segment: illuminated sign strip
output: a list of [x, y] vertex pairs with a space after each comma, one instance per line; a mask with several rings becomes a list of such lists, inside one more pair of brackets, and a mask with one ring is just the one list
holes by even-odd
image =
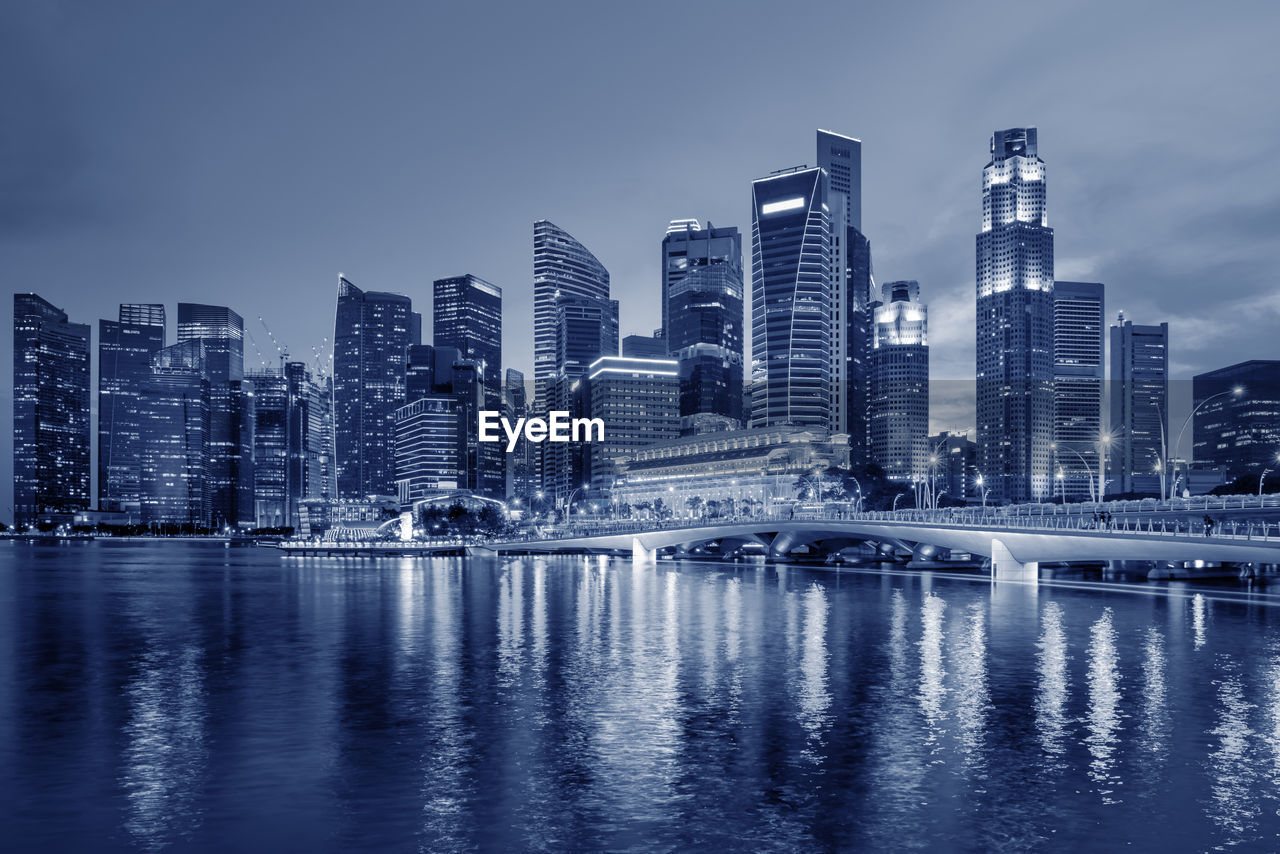
[[794, 198], [774, 202], [766, 203], [761, 206], [761, 215], [767, 215], [775, 213], [800, 209], [805, 206], [805, 197], [796, 197]]

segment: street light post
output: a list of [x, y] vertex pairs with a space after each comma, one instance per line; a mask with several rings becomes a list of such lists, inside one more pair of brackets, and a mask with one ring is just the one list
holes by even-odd
[[[1187, 427], [1191, 422], [1196, 414], [1206, 405], [1216, 399], [1228, 395], [1239, 398], [1243, 395], [1244, 391], [1243, 387], [1237, 386], [1229, 390], [1221, 392], [1207, 398], [1194, 408], [1184, 421], [1180, 428], [1173, 446], [1176, 451], [1181, 445], [1182, 438]], [[1173, 460], [1170, 493], [1165, 500], [1170, 500], [1174, 497], [1172, 493], [1176, 489], [1177, 475], [1177, 463]], [[1167, 447], [1164, 452], [1166, 460], [1170, 459]]]

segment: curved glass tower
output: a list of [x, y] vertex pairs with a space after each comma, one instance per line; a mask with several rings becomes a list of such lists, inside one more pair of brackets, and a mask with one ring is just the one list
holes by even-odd
[[786, 424], [831, 428], [831, 331], [832, 291], [829, 214], [826, 206], [824, 172], [820, 168], [800, 168], [753, 181], [752, 256], [752, 427]]
[[1054, 424], [1053, 373], [1053, 230], [1047, 226], [1045, 207], [1045, 164], [1037, 155], [1037, 129], [1016, 128], [994, 132], [990, 145], [991, 157], [983, 172], [983, 225], [976, 239], [977, 320], [977, 423], [980, 473], [992, 499], [1018, 502], [1048, 497]]
[[546, 219], [534, 222], [534, 365], [535, 399], [543, 412], [550, 408], [549, 388], [557, 372], [557, 297], [569, 296], [608, 300], [610, 285], [609, 273], [596, 257], [566, 231]]

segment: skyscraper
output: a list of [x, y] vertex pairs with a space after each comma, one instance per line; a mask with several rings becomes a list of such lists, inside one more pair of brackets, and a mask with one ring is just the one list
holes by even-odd
[[[618, 302], [613, 300], [561, 295], [556, 301], [556, 372], [546, 392], [546, 410], [570, 411], [575, 418], [584, 415], [589, 402], [583, 395], [582, 381], [586, 378], [590, 365], [603, 356], [616, 356], [618, 352]], [[539, 447], [542, 488], [555, 504], [563, 502], [581, 481], [587, 462], [582, 449], [565, 443], [542, 443]]]
[[502, 385], [502, 293], [500, 288], [471, 274], [436, 280], [433, 287], [433, 319], [432, 342], [433, 346], [457, 348], [463, 358], [481, 365], [485, 387], [492, 390], [496, 399]]
[[[1194, 420], [1194, 459], [1197, 464], [1225, 466], [1228, 477], [1234, 479], [1245, 475], [1260, 476], [1264, 468], [1274, 473], [1280, 472], [1280, 360], [1252, 360], [1194, 376], [1193, 393], [1197, 410]], [[1275, 482], [1268, 477], [1269, 491], [1275, 491]]]
[[742, 422], [743, 372], [743, 279], [741, 237], [736, 227], [716, 228], [709, 222], [703, 230], [695, 219], [673, 221], [662, 243], [665, 328], [668, 353], [680, 363], [680, 415], [715, 414]]
[[1099, 446], [1103, 436], [1102, 406], [1105, 341], [1104, 285], [1099, 283], [1057, 281], [1054, 286], [1053, 300], [1054, 406], [1054, 452], [1056, 456], [1053, 465], [1055, 493], [1065, 498], [1085, 499], [1091, 495], [1090, 483], [1097, 480]]
[[550, 410], [548, 395], [551, 384], [557, 373], [557, 299], [561, 297], [579, 297], [608, 300], [610, 291], [609, 271], [586, 248], [565, 231], [546, 219], [534, 222], [534, 378], [536, 407], [543, 411]]
[[871, 281], [870, 246], [861, 229], [861, 143], [858, 139], [824, 130], [817, 130], [817, 166], [824, 171], [826, 186], [826, 200], [829, 211], [832, 294], [831, 330], [832, 429], [850, 434], [853, 460], [865, 459], [867, 451], [867, 417], [872, 318], [869, 309]]
[[680, 381], [678, 365], [674, 360], [645, 359], [605, 356], [592, 363], [587, 374], [590, 417], [600, 419], [607, 426], [603, 439], [589, 445], [589, 482], [594, 492], [607, 492], [613, 489], [617, 462], [633, 449], [676, 438], [680, 435]]
[[199, 341], [203, 348], [203, 369], [209, 384], [209, 429], [207, 440], [210, 524], [216, 527], [250, 525], [254, 522], [253, 426], [254, 422], [252, 383], [245, 381], [243, 367], [243, 319], [228, 307], [200, 304], [178, 303], [178, 342]]
[[1045, 199], [1045, 165], [1038, 154], [1036, 128], [1016, 128], [994, 132], [990, 142], [990, 159], [983, 171], [983, 224], [976, 240], [977, 318], [977, 419], [980, 473], [992, 499], [1021, 502], [1049, 496], [1053, 418], [1053, 230], [1047, 226]]
[[356, 499], [374, 495], [394, 495], [394, 443], [395, 411], [404, 403], [406, 353], [410, 345], [411, 301], [407, 296], [381, 292], [365, 292], [339, 274], [334, 341], [334, 420], [338, 499]]
[[98, 450], [98, 509], [140, 512], [140, 464], [141, 440], [138, 410], [143, 386], [150, 378], [152, 356], [165, 346], [166, 314], [162, 304], [121, 304], [118, 321], [99, 320]]
[[1170, 465], [1162, 450], [1167, 443], [1174, 454], [1173, 437], [1168, 437], [1168, 324], [1138, 326], [1125, 320], [1122, 313], [1110, 330], [1110, 428], [1114, 433], [1110, 446], [1110, 471], [1107, 476], [1112, 484], [1103, 491], [1124, 494], [1138, 492], [1156, 494], [1161, 490], [1161, 468]]
[[[502, 398], [501, 347], [502, 325], [502, 289], [471, 274], [462, 276], [435, 281], [433, 304], [433, 343], [435, 347], [456, 348], [462, 359], [476, 366], [480, 373], [481, 393], [478, 406], [462, 406], [459, 411], [463, 419], [478, 419], [478, 409], [500, 411]], [[477, 424], [468, 420], [459, 426], [469, 446], [468, 460], [475, 464], [466, 469], [466, 486], [487, 497], [503, 498], [505, 489], [505, 461], [502, 446], [498, 443], [478, 443], [476, 438]]]
[[828, 429], [832, 426], [831, 407], [832, 388], [831, 323], [832, 297], [830, 220], [827, 212], [825, 172], [816, 168], [797, 168], [753, 181], [752, 256], [752, 426], [810, 425]]
[[14, 524], [31, 525], [44, 513], [64, 515], [90, 506], [90, 476], [89, 325], [71, 323], [66, 313], [35, 294], [14, 294], [13, 359], [14, 476], [13, 489]]
[[210, 501], [213, 492], [210, 475], [212, 460], [209, 439], [211, 424], [211, 395], [202, 339], [195, 338], [158, 350], [152, 359], [151, 376], [144, 385], [139, 406], [141, 444], [139, 486], [142, 522], [153, 525], [184, 526], [189, 530], [207, 528], [212, 524]]
[[458, 400], [452, 395], [431, 395], [418, 398], [398, 409], [396, 415], [396, 483], [398, 500], [403, 510], [410, 510], [415, 502], [428, 497], [459, 489], [460, 448]]
[[925, 478], [928, 466], [929, 388], [929, 355], [927, 335], [927, 306], [919, 300], [919, 284], [914, 281], [896, 281], [883, 285], [883, 300], [875, 310], [875, 335], [872, 353], [870, 427], [872, 460], [881, 466], [891, 480], [906, 482]]

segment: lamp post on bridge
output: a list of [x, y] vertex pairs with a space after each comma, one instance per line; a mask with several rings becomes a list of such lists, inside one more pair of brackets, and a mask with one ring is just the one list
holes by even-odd
[[985, 516], [985, 512], [987, 503], [987, 498], [989, 490], [984, 485], [984, 478], [982, 474], [979, 474], [976, 479], [976, 484], [980, 489], [982, 497], [982, 508]]
[[[1218, 393], [1207, 398], [1194, 408], [1181, 425], [1173, 446], [1175, 452], [1181, 445], [1181, 441], [1187, 427], [1192, 421], [1195, 415], [1207, 404], [1219, 398], [1229, 395], [1238, 399], [1244, 394], [1244, 387], [1236, 386], [1229, 390]], [[1163, 448], [1163, 455], [1165, 460], [1172, 463], [1171, 482], [1169, 495], [1164, 497], [1169, 501], [1174, 497], [1173, 493], [1176, 489], [1177, 477], [1177, 461], [1170, 458], [1169, 449], [1167, 445]], [[1165, 438], [1163, 428], [1163, 414], [1161, 415], [1162, 443]]]

